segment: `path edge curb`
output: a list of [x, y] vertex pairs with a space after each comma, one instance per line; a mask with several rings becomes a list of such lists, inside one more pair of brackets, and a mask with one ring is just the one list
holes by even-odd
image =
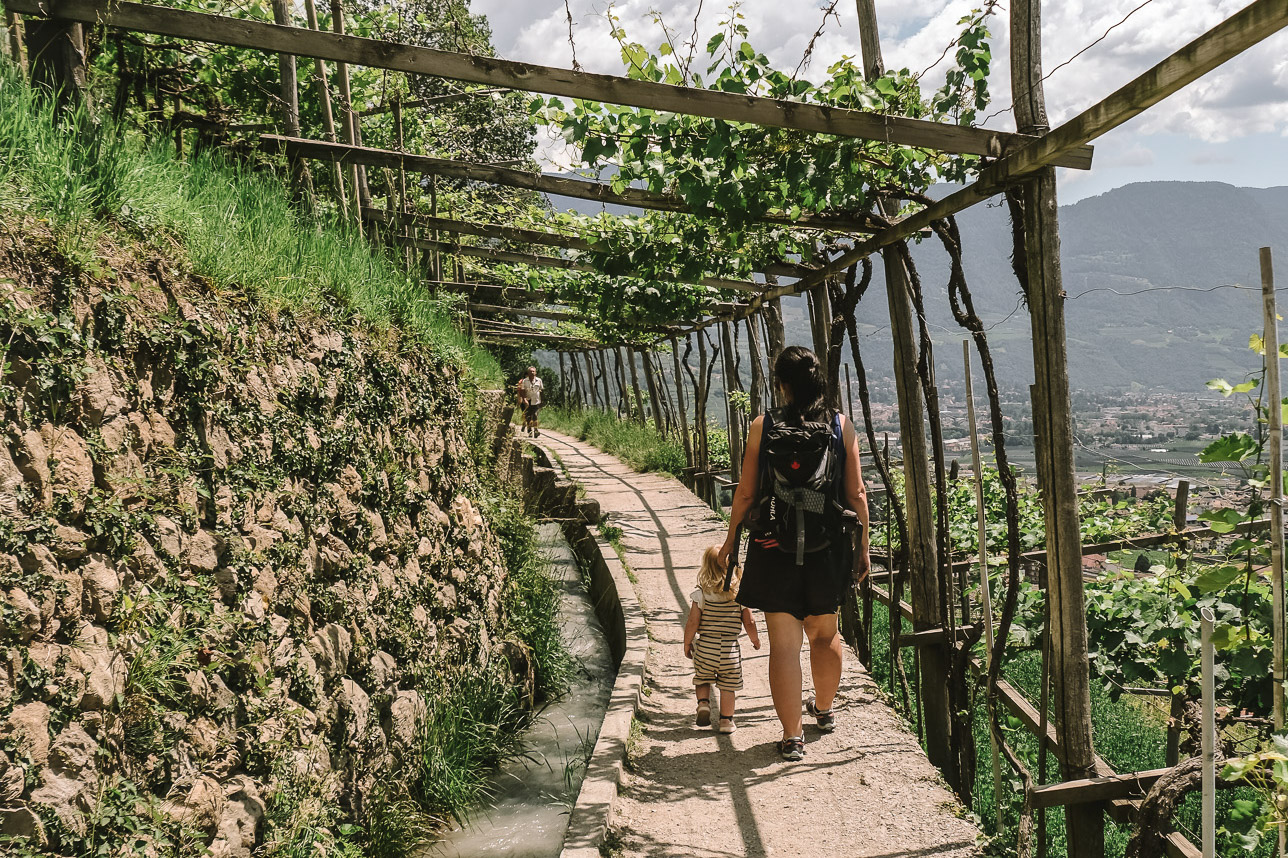
[[[582, 785], [571, 811], [560, 858], [598, 858], [612, 823], [626, 760], [632, 722], [640, 704], [646, 667], [648, 636], [642, 607], [624, 564], [613, 547], [591, 523], [577, 517], [562, 520], [566, 539], [589, 574], [592, 601], [601, 622], [608, 631], [615, 658], [621, 659], [604, 718]], [[545, 467], [553, 467], [548, 451], [537, 442], [528, 441], [526, 445]]]

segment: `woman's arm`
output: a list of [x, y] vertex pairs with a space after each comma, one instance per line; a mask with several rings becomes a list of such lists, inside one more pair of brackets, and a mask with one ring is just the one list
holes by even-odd
[[741, 619], [743, 626], [746, 631], [754, 649], [760, 650], [760, 641], [757, 626], [753, 614], [749, 608], [743, 607], [741, 613]]
[[719, 555], [723, 563], [727, 566], [729, 559], [736, 549], [736, 536], [738, 527], [742, 524], [756, 496], [758, 486], [760, 447], [763, 422], [763, 417], [756, 417], [749, 428], [746, 447], [741, 470], [741, 478], [734, 494], [727, 536]]
[[849, 420], [843, 417], [843, 442], [846, 452], [844, 483], [847, 502], [857, 515], [862, 528], [855, 572], [856, 580], [862, 580], [870, 569], [869, 514], [866, 491], [861, 473], [860, 450], [857, 434], [853, 425]]
[[684, 654], [686, 658], [692, 658], [692, 648], [695, 636], [699, 627], [702, 611], [695, 602], [691, 606], [684, 632], [683, 645]]

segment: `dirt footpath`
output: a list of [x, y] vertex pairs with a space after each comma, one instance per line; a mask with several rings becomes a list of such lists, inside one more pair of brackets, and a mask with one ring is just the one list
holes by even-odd
[[[774, 746], [782, 733], [769, 696], [764, 618], [758, 615], [763, 647], [758, 652], [743, 638], [745, 688], [738, 698], [736, 733], [728, 736], [695, 726], [691, 663], [682, 654], [682, 631], [701, 553], [707, 545], [722, 543], [726, 525], [679, 482], [669, 477], [639, 473], [587, 444], [544, 430], [540, 440], [608, 514], [608, 523], [621, 529], [626, 561], [635, 576], [650, 635], [645, 697], [638, 717], [643, 729], [622, 788], [613, 823], [623, 856], [845, 856], [849, 858], [960, 858], [977, 854], [978, 831], [924, 755], [915, 738], [882, 699], [874, 684], [848, 649], [837, 706], [838, 728], [832, 735], [820, 734], [806, 717], [806, 758], [799, 762], [782, 762]], [[804, 672], [809, 685], [807, 650]]]

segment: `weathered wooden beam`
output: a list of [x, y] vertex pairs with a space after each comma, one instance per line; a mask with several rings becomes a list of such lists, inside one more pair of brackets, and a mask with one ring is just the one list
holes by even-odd
[[[313, 32], [304, 29], [136, 3], [107, 4], [101, 0], [57, 0], [58, 15], [68, 20], [94, 23], [160, 35], [324, 59], [415, 74], [426, 74], [460, 81], [751, 124], [869, 140], [936, 151], [996, 157], [1016, 149], [1028, 140], [1016, 134], [817, 105], [570, 70], [365, 38]], [[42, 0], [7, 0], [10, 9], [26, 14], [45, 15], [49, 11]], [[1085, 148], [1067, 157], [1068, 166], [1089, 169], [1092, 152]]]
[[467, 307], [471, 313], [508, 313], [520, 316], [553, 320], [559, 321], [584, 319], [584, 314], [570, 311], [547, 310], [519, 307], [474, 303], [469, 303]]
[[[496, 262], [594, 273], [601, 273], [591, 264], [569, 259], [511, 251], [497, 250], [398, 235], [396, 241], [421, 249], [432, 250]], [[671, 277], [675, 282], [692, 284], [733, 291], [759, 293], [761, 285], [747, 281], [740, 281], [709, 277], [698, 279], [690, 279], [676, 274]]]
[[[412, 225], [418, 228], [556, 247], [583, 252], [608, 251], [606, 247], [577, 236], [489, 223], [474, 223], [447, 218], [423, 215], [399, 216], [373, 207], [363, 210], [364, 217], [374, 222], [388, 224], [400, 221], [405, 225]], [[757, 268], [763, 272], [777, 276], [800, 277], [811, 273], [816, 267], [797, 263], [779, 261], [765, 264], [757, 264]]]
[[1142, 798], [1157, 780], [1169, 772], [1169, 768], [1159, 769], [1090, 778], [1036, 787], [1031, 796], [1032, 808], [1052, 807], [1129, 798]]
[[1046, 166], [1064, 166], [1055, 159], [1071, 146], [1085, 144], [1115, 128], [1288, 25], [1288, 0], [1258, 0], [1202, 35], [1087, 110], [1035, 142], [983, 169], [975, 182], [870, 237], [798, 283], [767, 291], [764, 300], [803, 291], [874, 253], [942, 219], [992, 197], [1008, 185]]
[[980, 629], [978, 623], [955, 628], [950, 636], [942, 627], [923, 630], [907, 634], [901, 634], [898, 638], [898, 646], [903, 647], [917, 647], [938, 644], [950, 639], [955, 643], [965, 640]]
[[[261, 135], [260, 144], [269, 151], [284, 151], [290, 155], [330, 161], [386, 167], [462, 180], [477, 181], [603, 203], [652, 210], [692, 213], [686, 203], [678, 196], [629, 187], [615, 193], [609, 184], [589, 180], [535, 173], [513, 168], [377, 149], [276, 135]], [[795, 219], [781, 213], [769, 213], [759, 218], [762, 222], [804, 228], [849, 232], [871, 232], [875, 225], [866, 213], [825, 213], [805, 214]]]

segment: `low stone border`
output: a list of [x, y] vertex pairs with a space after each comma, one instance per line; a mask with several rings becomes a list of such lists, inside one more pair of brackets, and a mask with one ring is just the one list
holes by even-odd
[[578, 797], [571, 811], [560, 858], [598, 858], [612, 820], [626, 756], [631, 726], [642, 692], [648, 643], [643, 611], [627, 572], [615, 550], [598, 532], [599, 504], [591, 500], [576, 502], [576, 484], [559, 477], [546, 450], [533, 442], [525, 443], [514, 437], [509, 458], [512, 479], [521, 479], [527, 494], [544, 512], [562, 520], [566, 539], [589, 574], [591, 595], [597, 615], [605, 630], [618, 670], [606, 711]]

